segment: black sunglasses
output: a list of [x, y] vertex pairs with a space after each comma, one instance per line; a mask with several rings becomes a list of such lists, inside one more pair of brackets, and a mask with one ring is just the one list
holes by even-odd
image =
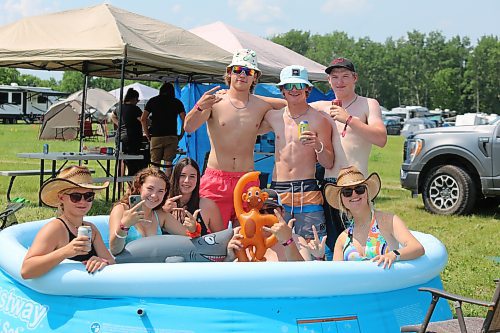
[[342, 188], [341, 190], [341, 194], [345, 197], [351, 197], [354, 190], [356, 193], [356, 194], [360, 195], [364, 194], [366, 190], [366, 186], [364, 185], [359, 185], [353, 188]]
[[84, 193], [66, 193], [70, 198], [71, 202], [76, 203], [80, 202], [83, 199], [88, 202], [92, 202], [93, 201], [95, 196], [95, 192], [88, 192]]

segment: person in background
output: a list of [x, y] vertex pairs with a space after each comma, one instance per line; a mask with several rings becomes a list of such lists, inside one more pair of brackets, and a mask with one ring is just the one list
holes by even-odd
[[[184, 134], [184, 122], [186, 114], [184, 106], [180, 100], [175, 97], [175, 91], [172, 83], [164, 83], [160, 88], [159, 95], [150, 99], [147, 103], [141, 118], [142, 127], [145, 134], [150, 143], [151, 162], [158, 167], [164, 159], [165, 163], [167, 177], [171, 174], [172, 163], [177, 153], [178, 143], [182, 138]], [[177, 117], [179, 116], [181, 120], [181, 133], [177, 135]], [[148, 127], [148, 119], [151, 114], [151, 128]]]
[[[265, 202], [260, 212], [262, 214], [273, 214], [277, 216], [278, 220], [271, 228], [265, 227], [262, 228], [267, 235], [274, 234], [279, 242], [267, 250], [265, 255], [266, 261], [300, 261], [311, 260], [310, 255], [309, 246], [304, 238], [297, 235], [292, 232], [294, 219], [286, 223], [284, 219], [285, 210], [281, 204], [278, 193], [274, 190], [270, 189], [264, 189], [263, 191], [268, 193], [269, 197]], [[235, 251], [242, 248], [242, 244], [240, 240], [243, 236], [239, 233], [240, 227], [234, 228], [234, 235], [228, 244], [228, 255], [225, 261], [234, 261], [236, 258]]]
[[[366, 176], [368, 172], [368, 162], [372, 144], [383, 148], [387, 141], [387, 134], [382, 118], [380, 106], [376, 99], [360, 96], [355, 91], [358, 76], [354, 64], [347, 58], [335, 58], [325, 70], [328, 75], [328, 81], [337, 99], [341, 101], [341, 106], [335, 104], [331, 101], [319, 101], [311, 103], [311, 106], [323, 112], [332, 127], [332, 143], [335, 154], [335, 160], [332, 167], [325, 169], [323, 179], [320, 179], [323, 192], [327, 183], [336, 183], [336, 178], [341, 168], [353, 165]], [[338, 211], [325, 202], [324, 207], [328, 238], [327, 245], [331, 251], [327, 254], [332, 253], [335, 242], [338, 236], [344, 229]], [[327, 259], [331, 259], [330, 254]]]
[[[25, 279], [37, 278], [45, 274], [64, 260], [68, 259], [82, 262], [89, 273], [94, 273], [115, 262], [105, 245], [98, 229], [92, 223], [84, 221], [85, 216], [91, 208], [95, 195], [95, 191], [105, 188], [109, 185], [108, 181], [101, 186], [93, 184], [92, 176], [88, 168], [80, 166], [72, 166], [62, 170], [56, 178], [51, 179], [44, 183], [40, 190], [41, 201], [47, 206], [58, 208], [58, 217], [45, 224], [37, 234], [23, 261], [21, 269], [21, 276]], [[78, 236], [78, 229], [81, 225], [91, 227], [92, 235], [91, 240], [86, 236]]]
[[278, 105], [282, 100], [277, 101], [274, 106], [252, 93], [261, 73], [258, 67], [257, 56], [254, 50], [242, 49], [235, 52], [231, 63], [227, 66], [225, 80], [229, 88], [223, 96], [218, 96], [214, 94], [218, 86], [204, 93], [186, 117], [185, 130], [189, 133], [193, 132], [206, 122], [211, 146], [206, 169], [201, 179], [200, 190], [200, 195], [215, 201], [219, 208], [226, 229], [230, 220], [235, 224], [236, 220], [233, 198], [233, 191], [239, 179], [246, 173], [254, 169], [254, 158], [253, 154], [259, 126], [267, 111], [276, 108], [283, 107]]
[[[139, 101], [139, 94], [134, 88], [129, 88], [124, 98], [124, 104], [121, 105], [121, 126], [118, 132], [120, 136], [121, 147], [121, 151], [126, 154], [136, 155], [140, 155], [143, 135], [141, 123], [142, 110], [136, 105]], [[124, 162], [127, 168], [127, 174], [130, 176], [134, 176], [138, 171], [147, 166], [143, 160], [125, 160]], [[117, 127], [119, 124], [119, 119], [117, 114], [118, 109], [112, 113], [112, 121]]]
[[[125, 195], [113, 208], [110, 214], [109, 227], [109, 241], [111, 253], [114, 255], [121, 253], [127, 243], [139, 238], [160, 235], [165, 231], [170, 234], [187, 235], [192, 237], [199, 236], [202, 227], [197, 225], [196, 218], [199, 212], [197, 212], [193, 215], [185, 211], [185, 219], [181, 225], [170, 213], [163, 212], [162, 207], [165, 202], [168, 189], [168, 179], [165, 173], [157, 168], [153, 167], [149, 167], [142, 170], [137, 173], [130, 188]], [[142, 200], [135, 207], [130, 207], [128, 198], [132, 195], [140, 195]]]
[[[394, 214], [380, 211], [373, 208], [372, 202], [377, 196], [381, 188], [381, 180], [377, 173], [373, 173], [366, 177], [354, 165], [340, 170], [336, 184], [326, 184], [325, 193], [328, 203], [333, 207], [341, 211], [347, 219], [347, 228], [336, 240], [333, 259], [337, 261], [350, 261], [369, 260], [384, 268], [390, 268], [394, 262], [402, 260], [411, 260], [424, 255], [425, 251], [422, 245], [410, 232], [401, 218]], [[322, 256], [325, 246], [316, 242], [312, 252], [314, 256]]]
[[[200, 179], [200, 172], [197, 162], [187, 156], [177, 162], [170, 178], [170, 186], [169, 197], [163, 207], [166, 212], [171, 213], [178, 218], [180, 222], [184, 221], [184, 217], [183, 210], [187, 211], [194, 215], [196, 210], [201, 209], [198, 217], [198, 221], [201, 225], [201, 235], [203, 235], [223, 230], [224, 226], [219, 209], [215, 202], [207, 198], [202, 198], [199, 193]], [[176, 210], [179, 206], [182, 210]]]

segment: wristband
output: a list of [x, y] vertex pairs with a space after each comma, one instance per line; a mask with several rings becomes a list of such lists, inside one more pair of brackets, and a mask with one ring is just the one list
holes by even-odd
[[396, 255], [396, 260], [394, 261], [399, 261], [400, 259], [400, 252], [397, 250], [393, 250], [392, 252]]
[[125, 227], [123, 223], [120, 223], [120, 229], [126, 232], [128, 232], [130, 228], [131, 227]]
[[194, 232], [190, 232], [188, 229], [185, 234], [191, 238], [195, 238], [201, 236], [201, 224], [197, 222], [196, 229]]
[[202, 109], [201, 108], [198, 104], [197, 102], [194, 106], [195, 107], [197, 111], [201, 112], [204, 110]]
[[120, 239], [124, 239], [128, 236], [120, 236], [116, 231], [115, 229], [115, 236]]
[[316, 154], [320, 154], [324, 149], [324, 146], [322, 142], [320, 142], [321, 146], [320, 150], [318, 152], [315, 148], [314, 150]]
[[318, 257], [312, 256], [315, 261], [325, 261], [324, 255], [323, 257]]
[[281, 244], [286, 247], [287, 246], [294, 242], [294, 240], [292, 236], [291, 238], [286, 241], [287, 242], [285, 242]]
[[345, 137], [347, 129], [347, 128], [353, 117], [352, 116], [351, 114], [347, 119], [343, 130], [341, 135], [343, 136], [341, 137]]

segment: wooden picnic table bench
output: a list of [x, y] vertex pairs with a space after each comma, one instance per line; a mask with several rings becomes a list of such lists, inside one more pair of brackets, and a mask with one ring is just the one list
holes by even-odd
[[[0, 170], [0, 176], [4, 176], [11, 177], [10, 180], [6, 196], [7, 196], [8, 203], [9, 202], [11, 202], [10, 194], [16, 177], [23, 176], [40, 176], [42, 175], [41, 170], [37, 169], [39, 170], [12, 170], [4, 171]], [[43, 175], [43, 176], [48, 175], [52, 175], [52, 171], [50, 170], [44, 170]], [[94, 169], [90, 169], [91, 174], [92, 173], [96, 173]]]

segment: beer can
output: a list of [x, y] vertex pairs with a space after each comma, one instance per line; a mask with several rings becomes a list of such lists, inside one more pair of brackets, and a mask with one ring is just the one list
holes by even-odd
[[43, 147], [43, 154], [48, 154], [49, 152], [49, 146], [48, 144], [44, 144]]
[[108, 147], [107, 150], [107, 155], [113, 155], [114, 151], [114, 148], [110, 147]]
[[298, 127], [299, 137], [301, 136], [303, 132], [308, 131], [309, 131], [309, 125], [308, 121], [301, 121]]
[[90, 226], [80, 226], [78, 229], [78, 234], [77, 232], [78, 237], [81, 236], [85, 236], [89, 237], [89, 240], [93, 239], [92, 238], [92, 230]]
[[332, 102], [332, 104], [336, 105], [340, 107], [342, 107], [342, 100], [338, 99], [334, 99]]

